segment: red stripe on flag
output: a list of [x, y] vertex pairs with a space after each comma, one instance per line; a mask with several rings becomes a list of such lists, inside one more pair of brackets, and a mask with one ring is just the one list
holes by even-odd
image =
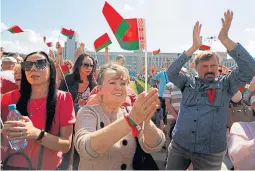
[[95, 40], [94, 45], [95, 49], [99, 48], [101, 46], [105, 43], [111, 41], [107, 33], [104, 34], [97, 39]]
[[65, 29], [67, 28], [62, 28], [61, 33], [62, 33], [66, 35], [73, 36], [74, 35], [74, 31], [70, 29], [71, 30]]
[[199, 48], [199, 50], [210, 50], [212, 48], [209, 46], [205, 45], [201, 45]]
[[47, 42], [49, 43], [46, 43], [48, 47], [52, 47], [52, 42]]

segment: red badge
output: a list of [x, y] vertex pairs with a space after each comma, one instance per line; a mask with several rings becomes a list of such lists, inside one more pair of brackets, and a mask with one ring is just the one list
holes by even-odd
[[216, 92], [215, 88], [209, 88], [207, 91], [207, 93], [209, 100], [210, 103], [213, 103], [215, 99]]

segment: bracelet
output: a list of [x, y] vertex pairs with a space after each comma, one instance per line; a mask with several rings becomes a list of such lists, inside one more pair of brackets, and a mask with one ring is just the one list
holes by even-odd
[[45, 132], [45, 130], [41, 129], [41, 131], [37, 139], [36, 138], [36, 142], [41, 143], [42, 140], [44, 136]]
[[139, 136], [139, 133], [141, 129], [141, 127], [134, 122], [128, 115], [129, 114], [125, 114], [124, 117], [129, 126], [132, 128], [132, 136], [135, 137]]

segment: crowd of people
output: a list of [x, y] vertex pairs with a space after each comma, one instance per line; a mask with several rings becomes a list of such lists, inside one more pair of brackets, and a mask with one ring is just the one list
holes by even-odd
[[[24, 58], [17, 56], [3, 57], [3, 47], [1, 51], [1, 117], [3, 124], [1, 131], [1, 156], [3, 169], [14, 170], [40, 169], [45, 170], [109, 170], [159, 169], [154, 163], [150, 153], [159, 151], [163, 148], [167, 148], [166, 161], [166, 170], [185, 170], [189, 169], [202, 170], [220, 170], [225, 156], [229, 155], [235, 169], [255, 169], [255, 61], [242, 45], [231, 40], [228, 35], [233, 17], [232, 11], [226, 11], [222, 20], [222, 28], [219, 34], [219, 39], [226, 48], [230, 56], [235, 59], [238, 67], [226, 75], [219, 71], [219, 58], [216, 53], [208, 52], [197, 55], [192, 63], [197, 73], [194, 77], [182, 66], [191, 59], [192, 54], [203, 44], [200, 35], [202, 26], [198, 21], [195, 25], [193, 31], [193, 44], [188, 50], [183, 52], [174, 62], [167, 61], [165, 69], [159, 72], [155, 67], [150, 78], [155, 83], [154, 88], [137, 96], [129, 86], [130, 80], [128, 70], [124, 66], [125, 56], [119, 55], [114, 62], [109, 61], [108, 48], [105, 49], [105, 56], [106, 64], [102, 66], [97, 66], [97, 61], [89, 54], [84, 52], [84, 44], [81, 44], [76, 53], [75, 61], [64, 60], [62, 56], [63, 49], [59, 43], [56, 44], [57, 56], [52, 52], [32, 52]], [[19, 121], [8, 120], [8, 108], [9, 104], [15, 104], [22, 117]], [[27, 147], [18, 152], [10, 148], [9, 141], [26, 139], [28, 142]], [[232, 116], [229, 111], [233, 111], [233, 107], [240, 107], [239, 120], [232, 119], [231, 124], [226, 124]], [[250, 110], [252, 116], [244, 123], [246, 112], [242, 111], [244, 105]], [[68, 72], [67, 76], [63, 71], [63, 67], [68, 67]], [[32, 163], [32, 168], [28, 168], [28, 160]]]

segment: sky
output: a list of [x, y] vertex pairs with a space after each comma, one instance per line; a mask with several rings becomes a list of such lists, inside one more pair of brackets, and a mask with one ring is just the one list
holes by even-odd
[[[196, 21], [200, 21], [203, 25], [201, 34], [204, 38], [203, 44], [210, 45], [213, 51], [227, 51], [218, 40], [210, 42], [205, 39], [212, 36], [217, 37], [221, 27], [221, 19], [224, 13], [228, 9], [233, 10], [234, 16], [229, 35], [234, 41], [239, 42], [255, 57], [255, 0], [191, 0], [107, 0], [124, 18], [144, 18], [146, 22], [147, 50], [152, 51], [160, 48], [162, 52], [179, 53], [189, 48], [192, 44], [192, 33], [193, 27]], [[110, 51], [119, 52], [123, 51], [118, 44], [111, 30], [102, 13], [102, 9], [105, 2], [104, 0], [1, 0], [1, 20], [0, 24], [1, 32], [14, 25], [18, 25], [23, 29], [29, 31], [19, 34], [12, 34], [8, 31], [1, 33], [1, 45], [8, 51], [23, 53], [27, 53], [39, 50], [49, 50], [43, 42], [43, 36], [47, 36], [47, 41], [51, 41], [55, 44], [59, 37], [60, 42], [63, 46], [66, 37], [59, 35], [61, 27], [69, 28], [75, 30], [79, 36], [79, 41], [84, 42], [87, 50], [93, 50], [93, 41], [106, 32], [107, 32], [113, 42], [109, 47]]]

